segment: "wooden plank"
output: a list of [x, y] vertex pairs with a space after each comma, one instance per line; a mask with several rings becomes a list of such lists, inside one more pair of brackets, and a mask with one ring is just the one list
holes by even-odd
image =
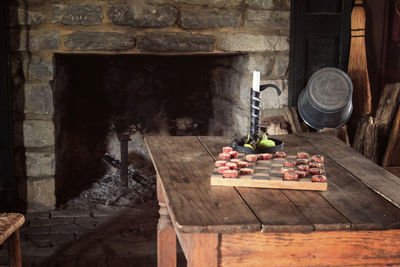
[[187, 267], [200, 267], [204, 266], [211, 267], [218, 267], [218, 257], [219, 241], [218, 234], [214, 233], [197, 233], [191, 234], [187, 233], [183, 233], [183, 239], [185, 240], [188, 253], [187, 258]]
[[7, 240], [8, 247], [9, 263], [10, 267], [22, 267], [22, 261], [20, 243], [20, 233], [18, 229], [13, 233], [12, 233], [8, 239]]
[[386, 84], [382, 93], [380, 96], [379, 103], [376, 113], [376, 121], [378, 125], [378, 138], [379, 146], [378, 144], [379, 154], [379, 160], [382, 160], [384, 153], [386, 149], [389, 137], [389, 133], [396, 110], [400, 100], [400, 82], [395, 84]]
[[220, 253], [220, 266], [240, 267], [245, 266], [259, 267], [264, 266], [366, 266], [375, 266], [400, 265], [400, 230], [390, 230], [388, 231], [345, 231], [301, 233], [269, 233], [229, 234], [221, 236]]
[[209, 175], [214, 167], [212, 158], [196, 137], [183, 137], [147, 136], [145, 140], [157, 172], [160, 178], [165, 194], [168, 209], [176, 230], [184, 232], [217, 232], [256, 231], [261, 228], [260, 223], [248, 207], [235, 190], [234, 188], [222, 187], [219, 188], [211, 187], [209, 179]]
[[398, 167], [385, 167], [385, 171], [386, 170], [396, 176], [400, 178], [400, 166]]
[[386, 167], [389, 166], [399, 166], [400, 164], [400, 105], [396, 114], [396, 115], [393, 120], [393, 123], [389, 138], [388, 144], [382, 161], [382, 166]]
[[233, 178], [225, 179], [218, 176], [211, 176], [211, 185], [216, 186], [224, 186], [247, 187], [260, 188], [281, 189], [304, 190], [323, 191], [327, 191], [327, 183], [316, 183], [311, 181], [311, 179], [305, 181], [304, 179], [297, 181], [287, 181], [281, 180], [249, 179]]
[[321, 193], [330, 203], [350, 220], [353, 228], [366, 227], [378, 228], [382, 227], [389, 228], [398, 228], [400, 220], [400, 210], [399, 208], [400, 194], [397, 189], [400, 188], [400, 180], [369, 160], [359, 154], [349, 147], [345, 146], [342, 142], [332, 135], [317, 133], [302, 133], [301, 139], [308, 142], [316, 149], [323, 151], [326, 157], [326, 163], [325, 168], [330, 177], [330, 188], [328, 185], [328, 191]]
[[[290, 231], [307, 232], [313, 230], [313, 226], [309, 221], [285, 195], [282, 190], [268, 189], [260, 189], [240, 187], [236, 189], [257, 217], [262, 223], [262, 232], [279, 232]], [[200, 139], [214, 158], [219, 154], [223, 146], [230, 145], [232, 139], [227, 137], [200, 137]]]

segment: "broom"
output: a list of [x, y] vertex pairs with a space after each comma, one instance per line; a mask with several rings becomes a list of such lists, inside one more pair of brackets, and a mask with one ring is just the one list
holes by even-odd
[[368, 72], [367, 65], [365, 41], [365, 30], [366, 18], [364, 8], [362, 7], [363, 1], [361, 0], [355, 0], [355, 5], [351, 14], [351, 39], [349, 60], [348, 73], [353, 83], [353, 113], [349, 123], [349, 133], [353, 138], [359, 119], [363, 116], [371, 113], [372, 106], [371, 99], [371, 93]]

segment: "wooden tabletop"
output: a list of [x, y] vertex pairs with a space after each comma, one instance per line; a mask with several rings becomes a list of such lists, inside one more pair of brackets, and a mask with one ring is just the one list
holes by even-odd
[[145, 138], [163, 190], [171, 217], [176, 229], [184, 233], [207, 232], [229, 233], [236, 232], [299, 232], [345, 230], [379, 230], [400, 228], [400, 179], [367, 159], [353, 150], [331, 134], [319, 133], [306, 133], [299, 135], [285, 135], [276, 137], [285, 143], [284, 151], [289, 154], [305, 151], [311, 154], [321, 154], [325, 156], [325, 167], [329, 182], [327, 191], [322, 192], [235, 187], [210, 186], [210, 179], [214, 166], [214, 162], [223, 146], [230, 145], [231, 139], [227, 137], [163, 136], [152, 136]]

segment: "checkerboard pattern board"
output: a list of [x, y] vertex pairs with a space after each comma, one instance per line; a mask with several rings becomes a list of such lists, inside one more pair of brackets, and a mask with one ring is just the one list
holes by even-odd
[[[256, 187], [263, 188], [290, 189], [323, 191], [327, 190], [327, 182], [312, 182], [311, 176], [310, 174], [296, 181], [283, 180], [284, 175], [280, 172], [286, 159], [291, 159], [295, 160], [298, 156], [289, 155], [285, 158], [274, 158], [270, 160], [258, 160], [255, 162], [248, 162], [249, 164], [248, 168], [253, 169], [253, 175], [241, 175], [239, 174], [237, 178], [223, 178], [222, 174], [219, 174], [217, 168], [215, 168], [211, 177], [211, 185], [218, 186]], [[244, 160], [244, 154], [239, 154], [238, 158]]]

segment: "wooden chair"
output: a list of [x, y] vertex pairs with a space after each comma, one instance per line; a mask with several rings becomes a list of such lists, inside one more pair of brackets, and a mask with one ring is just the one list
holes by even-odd
[[0, 244], [2, 244], [6, 239], [8, 243], [8, 249], [9, 267], [21, 267], [22, 265], [21, 259], [20, 242], [20, 236], [19, 229], [25, 221], [25, 217], [21, 214], [15, 213], [0, 213]]

